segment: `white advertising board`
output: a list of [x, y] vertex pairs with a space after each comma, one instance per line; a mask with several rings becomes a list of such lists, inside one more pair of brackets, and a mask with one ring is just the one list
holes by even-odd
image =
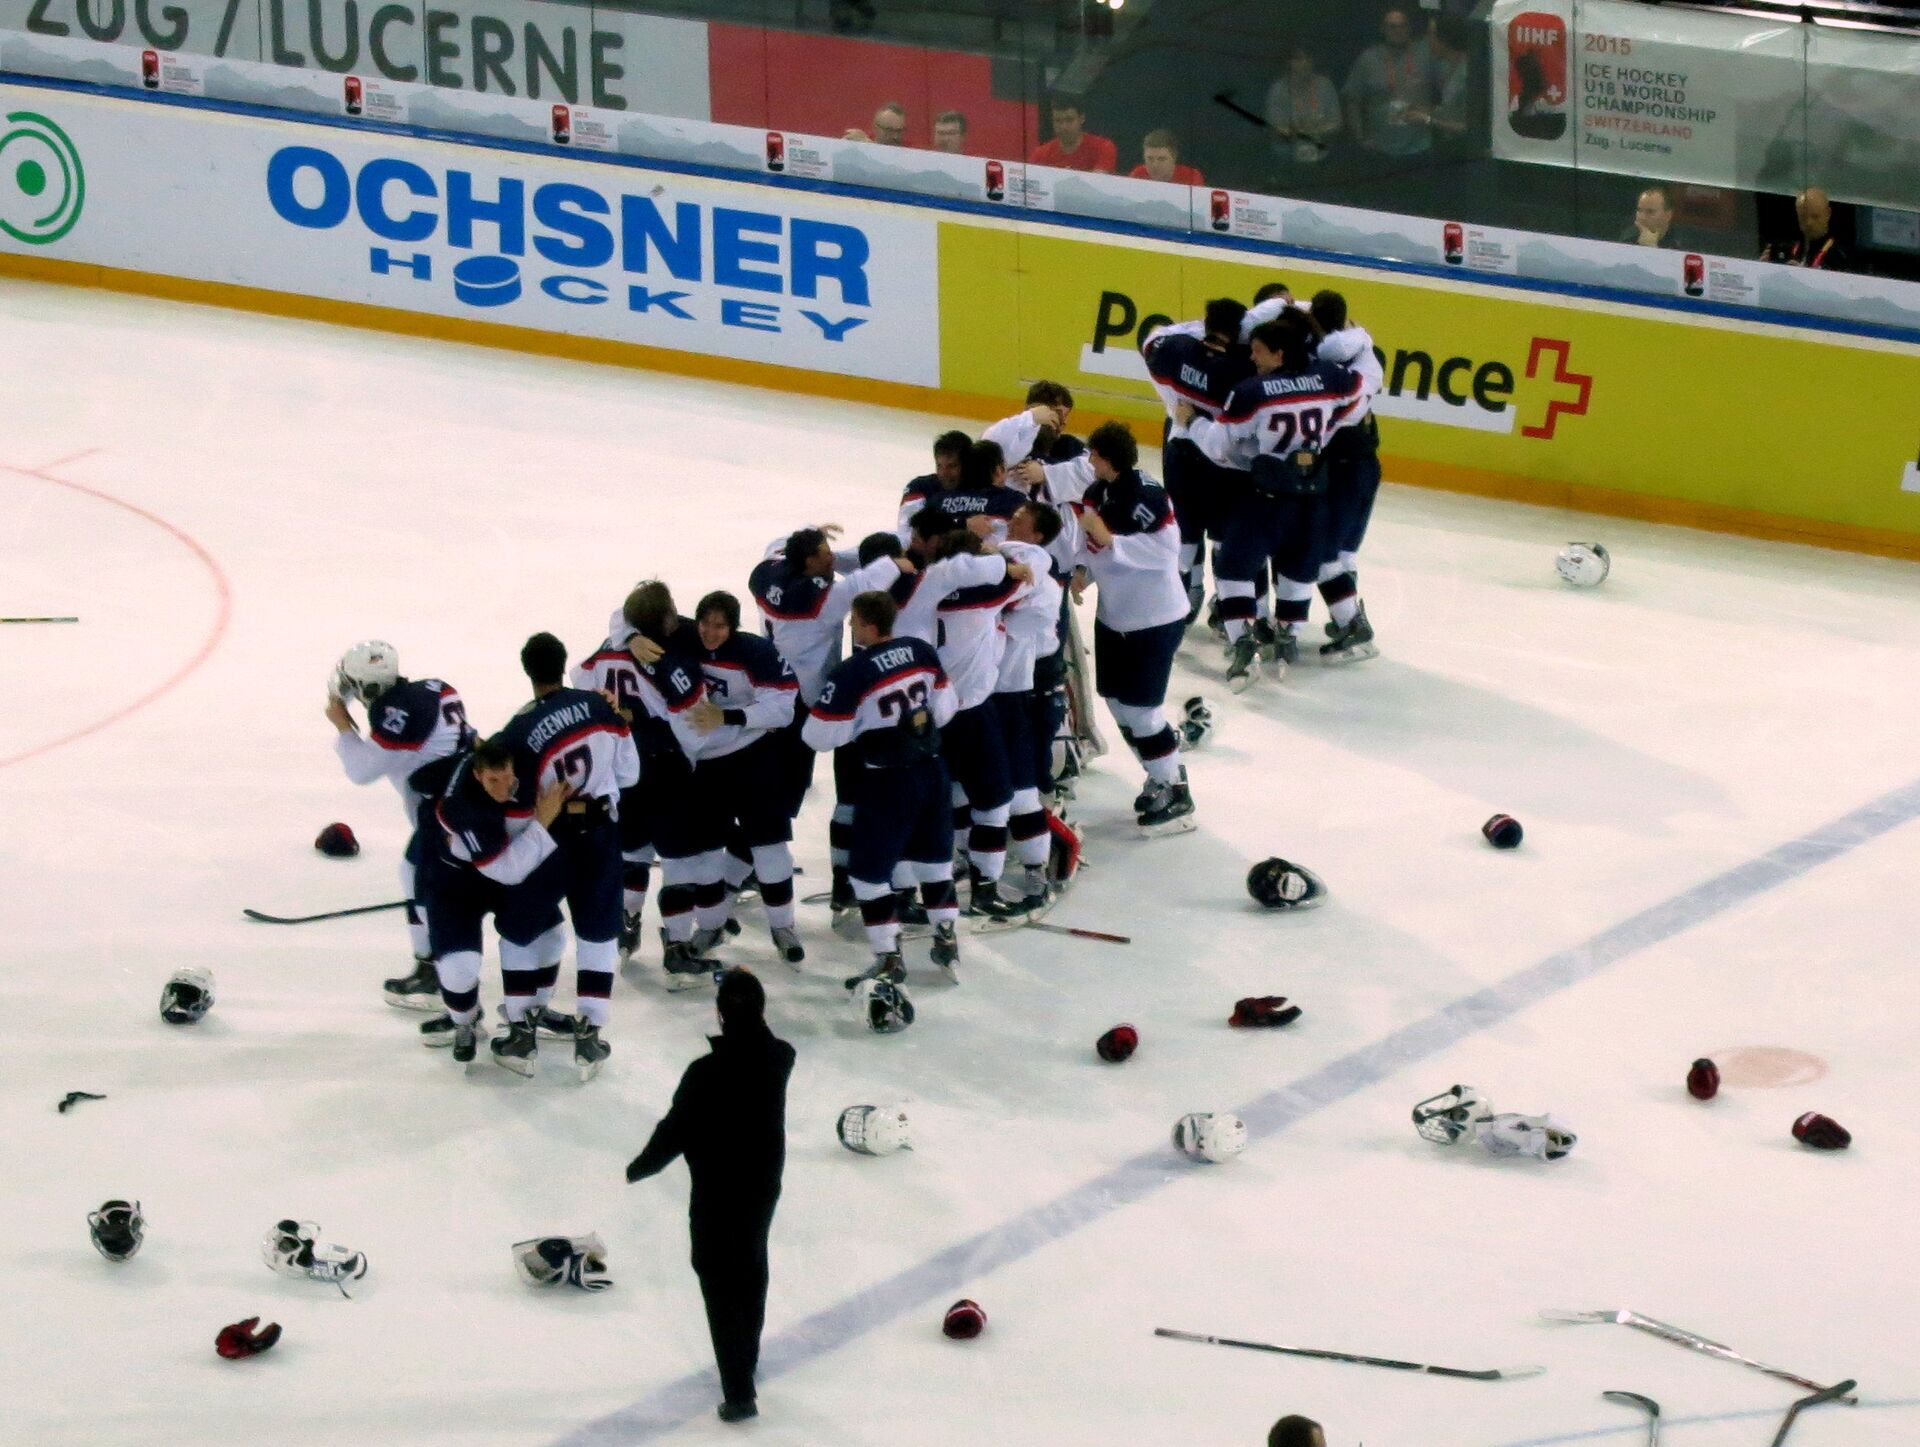
[[911, 209], [595, 162], [215, 112], [201, 108], [0, 86], [11, 186], [0, 187], [0, 248], [125, 269], [933, 387], [938, 384], [937, 221]]

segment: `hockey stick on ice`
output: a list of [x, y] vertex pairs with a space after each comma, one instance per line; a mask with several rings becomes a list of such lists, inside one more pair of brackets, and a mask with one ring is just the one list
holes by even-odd
[[0, 624], [49, 624], [78, 623], [80, 618], [73, 616], [10, 616], [0, 618]]
[[1822, 1384], [1805, 1377], [1765, 1364], [1697, 1334], [1627, 1310], [1609, 1311], [1584, 1311], [1561, 1309], [1543, 1309], [1539, 1314], [1546, 1320], [1576, 1323], [1607, 1322], [1626, 1325], [1682, 1346], [1756, 1369], [1763, 1373], [1819, 1392], [1827, 1389]]
[[1649, 1413], [1649, 1434], [1646, 1447], [1659, 1447], [1661, 1409], [1659, 1403], [1643, 1395], [1625, 1391], [1609, 1390], [1602, 1393], [1603, 1397], [1612, 1400], [1637, 1405]]
[[1855, 1400], [1847, 1395], [1857, 1384], [1854, 1380], [1849, 1379], [1800, 1399], [1791, 1405], [1778, 1432], [1772, 1442], [1771, 1447], [1782, 1447], [1797, 1416], [1803, 1409], [1830, 1401], [1839, 1400], [1851, 1403]]
[[390, 902], [302, 916], [278, 916], [243, 907], [243, 916], [258, 922], [280, 925], [297, 925], [410, 907], [415, 902], [408, 900]]
[[1038, 921], [1029, 921], [1024, 928], [1065, 935], [1072, 937], [1117, 944], [1132, 944], [1131, 936], [1082, 928], [1059, 925]]
[[1372, 1366], [1454, 1378], [1494, 1381], [1522, 1379], [1542, 1374], [1546, 1369], [1540, 1366], [1525, 1366], [1485, 1370], [1460, 1369], [1342, 1352], [1277, 1345], [1160, 1328], [1155, 1328], [1155, 1335], [1176, 1340], [1233, 1347], [1309, 1358]]

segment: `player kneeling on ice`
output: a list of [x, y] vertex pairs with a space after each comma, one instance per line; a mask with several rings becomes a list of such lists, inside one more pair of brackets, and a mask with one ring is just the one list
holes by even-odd
[[1189, 602], [1180, 570], [1180, 534], [1165, 489], [1139, 469], [1137, 443], [1123, 423], [1106, 422], [1086, 439], [1095, 482], [1070, 510], [1076, 566], [1086, 572], [1073, 586], [1076, 600], [1089, 582], [1098, 589], [1095, 631], [1095, 685], [1147, 775], [1146, 789], [1134, 800], [1138, 826], [1148, 835], [1187, 832], [1195, 827], [1193, 803], [1179, 755], [1179, 739], [1163, 712], [1173, 661], [1185, 629]]
[[[428, 869], [428, 922], [449, 1029], [422, 1037], [434, 1045], [449, 1037], [455, 1061], [464, 1065], [474, 1060], [479, 1020], [484, 918], [493, 914], [501, 942], [503, 974], [561, 924], [560, 892], [552, 887], [553, 871], [535, 878], [558, 848], [550, 831], [571, 791], [565, 782], [547, 783], [533, 801], [530, 817], [517, 805], [514, 751], [499, 737], [483, 741], [461, 757], [435, 813], [442, 838]], [[501, 1055], [501, 1063], [520, 1074], [532, 1074], [531, 1057]]]
[[935, 648], [920, 638], [892, 636], [897, 606], [887, 593], [869, 592], [856, 596], [851, 607], [854, 654], [833, 670], [805, 724], [802, 738], [816, 751], [851, 749], [854, 798], [848, 870], [876, 962], [846, 983], [853, 990], [864, 978], [904, 982], [893, 878], [900, 865], [918, 882], [929, 918], [936, 926], [931, 958], [951, 975], [959, 958], [957, 897], [953, 881], [953, 832], [949, 775], [940, 754], [941, 730], [956, 712], [956, 702]]
[[1575, 1134], [1546, 1115], [1530, 1116], [1513, 1113], [1494, 1114], [1490, 1103], [1471, 1086], [1456, 1085], [1448, 1091], [1421, 1102], [1413, 1108], [1412, 1119], [1421, 1137], [1440, 1145], [1453, 1145], [1473, 1142], [1496, 1157], [1525, 1156], [1552, 1162], [1566, 1157], [1578, 1141]]

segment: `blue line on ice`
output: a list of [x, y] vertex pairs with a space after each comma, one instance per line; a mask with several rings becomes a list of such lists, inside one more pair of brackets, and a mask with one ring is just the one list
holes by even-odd
[[[1522, 1441], [1500, 1444], [1500, 1447], [1559, 1447], [1563, 1444], [1597, 1441], [1613, 1438], [1624, 1438], [1637, 1442], [1643, 1440], [1648, 1430], [1644, 1414], [1636, 1413], [1635, 1418], [1624, 1425], [1578, 1431]], [[1783, 1419], [1790, 1402], [1783, 1402], [1780, 1406], [1738, 1412], [1677, 1418], [1663, 1416], [1660, 1423], [1663, 1439], [1675, 1429], [1743, 1420], [1762, 1419], [1775, 1423]], [[1862, 1401], [1855, 1410], [1881, 1410], [1920, 1407], [1920, 1398], [1904, 1398], [1882, 1401]]]
[[[1253, 1142], [1274, 1136], [1327, 1107], [1337, 1104], [1631, 957], [1797, 879], [1920, 816], [1920, 779], [1755, 857], [1484, 989], [1471, 993], [1240, 1108]], [[1051, 1245], [1180, 1179], [1163, 1145], [796, 1322], [766, 1343], [758, 1373], [763, 1382], [830, 1355], [870, 1331]], [[559, 1439], [555, 1447], [594, 1447], [652, 1442], [712, 1409], [718, 1386], [712, 1372], [704, 1369], [662, 1386], [640, 1401], [574, 1429]]]

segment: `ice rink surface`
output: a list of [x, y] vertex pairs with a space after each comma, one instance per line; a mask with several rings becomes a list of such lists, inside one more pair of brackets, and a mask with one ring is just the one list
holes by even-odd
[[[730, 955], [769, 980], [775, 1029], [799, 1049], [758, 1422], [724, 1428], [685, 1237], [685, 1171], [630, 1189], [621, 1176], [713, 1020], [705, 996], [619, 985], [608, 1069], [582, 1089], [551, 1046], [534, 1082], [423, 1050], [377, 986], [408, 963], [395, 915], [284, 929], [243, 921], [243, 905], [292, 914], [392, 899], [403, 818], [389, 789], [350, 787], [329, 750], [322, 681], [349, 642], [386, 637], [410, 674], [452, 680], [484, 729], [524, 701], [517, 646], [540, 628], [585, 651], [636, 578], [739, 591], [768, 538], [815, 520], [879, 529], [945, 419], [17, 283], [0, 283], [2, 614], [80, 614], [79, 626], [0, 626], [0, 787], [6, 802], [0, 944], [13, 1011], [0, 1122], [13, 1162], [0, 1178], [0, 1441], [11, 1443], [769, 1443], [831, 1447], [1254, 1446], [1284, 1411], [1322, 1419], [1335, 1447], [1510, 1447], [1645, 1441], [1639, 1417], [1599, 1393], [1631, 1389], [1663, 1402], [1675, 1447], [1765, 1443], [1798, 1388], [1611, 1326], [1547, 1326], [1541, 1307], [1635, 1308], [1822, 1381], [1857, 1377], [1863, 1403], [1807, 1413], [1794, 1447], [1920, 1443], [1915, 1207], [1920, 824], [1920, 570], [1908, 564], [1387, 488], [1360, 571], [1384, 656], [1229, 696], [1217, 648], [1195, 633], [1177, 687], [1213, 698], [1222, 726], [1190, 764], [1201, 830], [1165, 841], [1131, 837], [1132, 761], [1110, 755], [1080, 791], [1091, 866], [1052, 919], [1132, 934], [1130, 948], [1020, 932], [970, 943], [956, 989], [908, 953], [920, 1023], [890, 1039], [858, 1030], [838, 981], [859, 956], [804, 907], [805, 973], [775, 963], [756, 912]], [[1414, 1135], [1409, 1106], [1457, 1081], [1576, 1129], [1579, 1149], [1553, 1167], [1444, 1151]], [[1544, 1364], [1527, 1382], [1446, 1381], [1155, 1340], [1155, 1325], [1473, 1367]], [[268, 1273], [258, 1240], [290, 1214], [370, 1256], [360, 1300]], [[608, 1241], [615, 1290], [533, 1293], [510, 1270], [511, 1241], [595, 1229]], [[1314, 914], [1265, 915], [1243, 893], [1248, 863], [1277, 852], [1318, 870], [1333, 898]], [[904, 1102], [919, 1126], [913, 1155], [858, 1159], [833, 1140], [842, 1106]], [[1182, 1112], [1239, 1110], [1256, 1141], [1227, 1166], [1193, 1165], [1166, 1144]], [[145, 1203], [147, 1246], [122, 1267], [91, 1251], [84, 1214], [112, 1195]], [[213, 970], [219, 1004], [197, 1029], [158, 1020], [160, 985], [186, 964]], [[1560, 585], [1551, 558], [1569, 537], [1605, 541], [1614, 576], [1593, 592]], [[210, 1350], [219, 1326], [253, 1314], [285, 1325], [277, 1351], [234, 1365]], [[1227, 1029], [1235, 997], [1286, 994], [1307, 1014], [1279, 1033]], [[1858, 1139], [1839, 1156], [1796, 1146], [1787, 1127], [1809, 1108], [1835, 1115]], [[816, 790], [798, 829], [804, 888], [825, 888], [825, 804]], [[945, 1342], [940, 1314], [964, 1294], [991, 1318], [978, 1342]], [[1725, 1062], [1729, 1088], [1703, 1106], [1681, 1084], [1697, 1055]], [[323, 860], [310, 841], [333, 818], [360, 832], [360, 859]], [[1144, 1042], [1125, 1066], [1097, 1062], [1094, 1038], [1124, 1019]], [[1497, 854], [1477, 829], [1496, 810], [1525, 823], [1524, 847]], [[75, 1088], [108, 1098], [54, 1112]]]

